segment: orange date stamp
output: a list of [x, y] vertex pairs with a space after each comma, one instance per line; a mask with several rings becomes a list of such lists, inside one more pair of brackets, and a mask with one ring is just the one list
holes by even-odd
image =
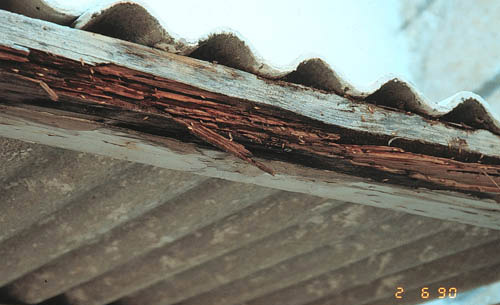
[[[455, 287], [440, 287], [436, 290], [435, 291], [431, 290], [427, 287], [424, 287], [419, 290], [421, 300], [422, 299], [426, 299], [433, 298], [437, 297], [439, 299], [443, 299], [448, 298], [452, 299], [457, 297], [458, 291], [459, 290]], [[403, 299], [405, 294], [405, 291], [403, 287], [397, 287], [394, 296], [397, 299]], [[414, 293], [414, 291], [411, 292]]]

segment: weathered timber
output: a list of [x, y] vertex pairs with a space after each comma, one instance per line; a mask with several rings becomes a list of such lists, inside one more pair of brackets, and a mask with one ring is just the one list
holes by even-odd
[[[2, 100], [0, 135], [77, 150], [89, 152], [237, 181], [247, 182], [354, 202], [407, 211], [413, 213], [495, 228], [499, 228], [499, 202], [500, 137], [484, 130], [471, 131], [428, 120], [419, 116], [381, 108], [301, 86], [261, 79], [252, 74], [94, 34], [67, 28], [1, 11], [0, 31], [6, 33], [0, 39], [0, 89]], [[207, 146], [207, 142], [246, 161], [242, 163]], [[246, 166], [247, 161], [275, 176], [269, 176]], [[418, 187], [449, 192], [429, 192]]]
[[[45, 107], [68, 109], [68, 104], [72, 104], [70, 111], [89, 113], [89, 108], [100, 114], [96, 106], [105, 105], [112, 109], [107, 112], [116, 118], [122, 112], [138, 111], [143, 117], [137, 121], [122, 121], [117, 124], [135, 124], [140, 131], [151, 123], [144, 123], [152, 114], [163, 119], [161, 125], [177, 138], [185, 139], [188, 131], [201, 140], [227, 151], [273, 175], [273, 170], [252, 158], [252, 154], [243, 144], [252, 148], [266, 158], [291, 159], [298, 162], [307, 158], [307, 165], [383, 180], [388, 179], [398, 183], [482, 193], [500, 193], [500, 188], [495, 180], [499, 170], [494, 159], [490, 165], [471, 162], [463, 162], [441, 157], [409, 152], [401, 148], [380, 145], [388, 139], [363, 139], [367, 135], [360, 135], [303, 117], [269, 106], [257, 106], [253, 103], [232, 99], [194, 88], [177, 83], [157, 77], [153, 83], [147, 81], [154, 76], [114, 65], [86, 67], [80, 63], [34, 51], [30, 51], [27, 63], [17, 58], [12, 59], [16, 63], [0, 76], [9, 92], [5, 93], [7, 101], [29, 103], [34, 102]], [[363, 145], [341, 143], [340, 138], [347, 138], [346, 142], [367, 143]], [[430, 149], [428, 153], [440, 155], [443, 151]], [[29, 89], [38, 89], [39, 93], [25, 94]], [[482, 158], [465, 154], [462, 158]], [[49, 102], [38, 101], [45, 96], [49, 98]], [[177, 90], [175, 94], [166, 90]], [[60, 66], [55, 71], [53, 65]]]

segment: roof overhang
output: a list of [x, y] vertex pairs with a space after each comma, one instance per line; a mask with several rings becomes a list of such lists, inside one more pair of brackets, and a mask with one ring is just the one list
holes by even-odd
[[466, 125], [440, 121], [417, 114], [368, 103], [321, 90], [281, 81], [267, 79], [239, 70], [84, 31], [73, 29], [0, 10], [0, 110], [0, 136], [113, 157], [171, 169], [373, 206], [496, 229], [500, 229], [500, 136], [488, 130], [471, 128]]

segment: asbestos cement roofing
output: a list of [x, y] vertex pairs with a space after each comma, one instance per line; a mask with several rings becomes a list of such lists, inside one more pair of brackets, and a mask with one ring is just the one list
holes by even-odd
[[139, 4], [132, 1], [118, 1], [90, 8], [82, 14], [66, 11], [51, 5], [42, 0], [30, 1], [4, 1], [0, 6], [2, 8], [29, 16], [129, 41], [174, 53], [221, 64], [255, 74], [265, 78], [282, 80], [316, 88], [341, 95], [400, 109], [444, 121], [467, 125], [479, 129], [485, 129], [500, 135], [500, 118], [481, 97], [471, 92], [459, 92], [439, 102], [429, 100], [409, 83], [395, 76], [386, 76], [373, 84], [369, 90], [361, 91], [341, 78], [327, 63], [317, 57], [300, 63], [294, 71], [280, 71], [273, 69], [254, 56], [245, 42], [234, 33], [225, 33], [213, 34], [195, 44], [188, 44], [181, 40], [174, 39], [161, 25], [158, 20]]
[[[11, 304], [114, 305], [150, 304], [193, 305], [316, 305], [339, 304], [359, 305], [416, 304], [424, 301], [422, 288], [427, 286], [431, 298], [439, 297], [443, 287], [448, 295], [458, 288], [457, 293], [500, 280], [500, 231], [440, 220], [346, 202], [201, 176], [90, 154], [8, 139], [0, 138], [0, 302]], [[41, 1], [1, 1], [0, 7], [29, 16], [104, 34], [181, 54], [224, 64], [269, 78], [294, 82], [341, 94], [387, 102], [390, 106], [500, 133], [498, 121], [489, 111], [486, 103], [472, 93], [460, 93], [444, 102], [435, 104], [425, 100], [409, 84], [397, 79], [382, 81], [370, 92], [360, 92], [342, 80], [320, 59], [304, 61], [292, 72], [274, 71], [256, 60], [243, 41], [231, 34], [214, 35], [194, 46], [175, 41], [144, 8], [131, 2], [124, 1], [91, 10], [79, 16], [52, 7]]]

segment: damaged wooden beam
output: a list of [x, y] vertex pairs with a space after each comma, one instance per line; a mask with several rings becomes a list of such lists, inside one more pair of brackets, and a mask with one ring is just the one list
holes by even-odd
[[397, 210], [492, 228], [500, 229], [500, 137], [488, 131], [464, 129], [416, 115], [384, 108], [298, 85], [263, 79], [251, 74], [219, 65], [172, 54], [104, 36], [72, 29], [6, 12], [0, 11], [0, 121], [0, 135], [7, 137], [109, 156], [203, 175], [256, 184]]

